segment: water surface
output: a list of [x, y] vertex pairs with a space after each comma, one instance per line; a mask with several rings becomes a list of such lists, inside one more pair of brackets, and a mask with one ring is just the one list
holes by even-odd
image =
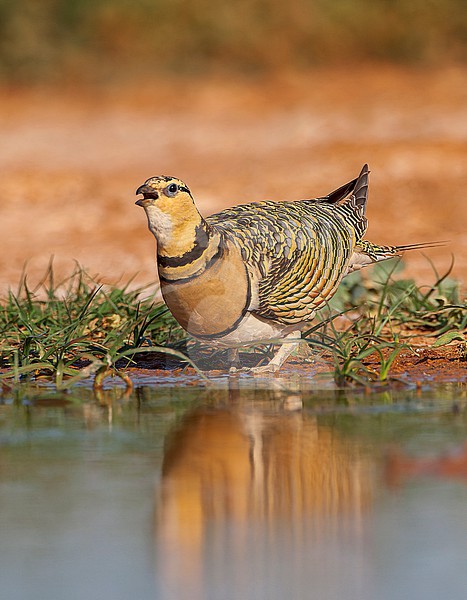
[[156, 385], [142, 385], [126, 398], [118, 387], [95, 396], [86, 386], [61, 395], [49, 389], [23, 388], [4, 394], [0, 408], [0, 573], [3, 597], [11, 600], [138, 599], [211, 600], [305, 598], [358, 600], [466, 598], [467, 594], [467, 450], [466, 387], [460, 383], [418, 390], [409, 388], [370, 394], [324, 389], [304, 389], [296, 382], [255, 382], [248, 377], [242, 383], [222, 381], [212, 387]]

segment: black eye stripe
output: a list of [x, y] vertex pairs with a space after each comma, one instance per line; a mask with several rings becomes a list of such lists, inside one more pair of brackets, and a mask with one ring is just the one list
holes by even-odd
[[164, 191], [165, 195], [170, 196], [168, 197], [173, 197], [179, 192], [185, 192], [189, 194], [191, 197], [191, 193], [188, 187], [175, 183], [171, 183], [166, 187]]
[[[187, 193], [191, 198], [192, 196], [190, 189], [181, 181], [173, 177], [167, 176], [159, 176], [150, 179], [146, 181], [145, 185], [153, 187], [160, 190], [161, 193], [170, 198], [175, 198], [179, 192], [183, 192]], [[159, 186], [163, 181], [167, 185], [159, 187]]]

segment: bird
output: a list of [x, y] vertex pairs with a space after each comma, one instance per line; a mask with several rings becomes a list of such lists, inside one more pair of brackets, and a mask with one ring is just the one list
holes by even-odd
[[290, 201], [266, 200], [237, 205], [207, 217], [201, 216], [189, 187], [179, 178], [168, 176], [157, 176], [147, 179], [135, 192], [142, 197], [135, 202], [145, 210], [149, 230], [157, 240], [157, 264], [162, 296], [172, 315], [191, 336], [215, 348], [227, 348], [232, 372], [240, 368], [238, 349], [243, 346], [280, 339], [281, 346], [268, 364], [254, 367], [250, 371], [255, 374], [278, 371], [300, 343], [302, 332], [307, 329], [319, 309], [323, 308], [332, 297], [345, 276], [370, 264], [401, 255], [404, 251], [434, 245], [426, 243], [392, 246], [378, 245], [364, 239], [368, 224], [365, 214], [368, 197], [369, 169], [365, 163], [358, 177], [322, 197]]

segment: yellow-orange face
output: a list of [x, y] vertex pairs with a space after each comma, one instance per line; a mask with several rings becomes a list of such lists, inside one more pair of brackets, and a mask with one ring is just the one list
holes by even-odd
[[158, 176], [150, 178], [136, 190], [136, 194], [142, 194], [144, 197], [136, 201], [137, 205], [147, 208], [151, 206], [155, 206], [164, 213], [171, 215], [175, 213], [179, 213], [183, 210], [187, 203], [193, 204], [193, 199], [190, 191], [184, 182], [177, 178], [166, 176]]
[[195, 228], [201, 223], [201, 217], [195, 205], [189, 189], [184, 182], [177, 178], [165, 176], [151, 177], [137, 189], [136, 193], [144, 196], [135, 202], [144, 208], [147, 216], [149, 229], [157, 239], [160, 253], [177, 255], [184, 252], [187, 247], [191, 247], [194, 243]]

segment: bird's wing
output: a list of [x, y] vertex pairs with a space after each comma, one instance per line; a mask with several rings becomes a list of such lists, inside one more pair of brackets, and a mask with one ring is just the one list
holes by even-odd
[[364, 214], [368, 195], [368, 168], [366, 164], [357, 178], [325, 196], [315, 199], [290, 202], [275, 202], [267, 201], [237, 206], [211, 216], [207, 220], [210, 225], [219, 230], [239, 248], [251, 277], [255, 301], [251, 310], [260, 316], [284, 323], [297, 323], [312, 318], [316, 310], [322, 307], [334, 293], [343, 276], [350, 271], [349, 264], [356, 244], [362, 239], [367, 227], [367, 221]]
[[327, 299], [331, 297], [347, 268], [356, 238], [353, 227], [345, 222], [344, 218], [334, 206], [310, 200], [291, 202], [263, 202], [234, 207], [207, 218], [209, 225], [222, 232], [225, 237], [231, 240], [240, 251], [252, 280], [256, 302], [251, 310], [257, 315], [283, 323], [298, 323], [312, 318], [316, 310], [324, 305]]

